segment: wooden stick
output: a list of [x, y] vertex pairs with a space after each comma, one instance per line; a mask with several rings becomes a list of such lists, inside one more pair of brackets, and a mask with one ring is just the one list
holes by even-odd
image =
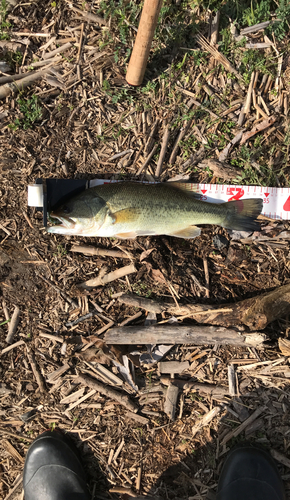
[[112, 399], [117, 401], [131, 411], [137, 412], [138, 408], [136, 404], [131, 401], [128, 396], [122, 394], [111, 388], [105, 386], [105, 385], [98, 381], [86, 376], [79, 376], [74, 382], [79, 382], [84, 385], [91, 388]]
[[183, 125], [180, 131], [176, 140], [172, 151], [169, 160], [169, 164], [173, 164], [175, 162], [179, 146], [180, 143], [186, 134], [191, 124], [192, 120], [186, 120], [183, 124]]
[[63, 52], [73, 46], [72, 45], [70, 42], [69, 42], [59, 47], [58, 47], [52, 51], [44, 54], [43, 57], [44, 60], [46, 60], [51, 58]]
[[2, 301], [2, 306], [4, 314], [6, 321], [10, 321], [10, 318], [8, 310], [4, 299]]
[[47, 70], [43, 70], [35, 73], [31, 75], [19, 80], [18, 83], [10, 82], [12, 83], [7, 83], [0, 87], [0, 99], [2, 99], [10, 95], [11, 93], [16, 92], [20, 92], [29, 86], [36, 81], [40, 79], [47, 73], [48, 69]]
[[119, 250], [114, 250], [97, 248], [92, 246], [78, 245], [73, 245], [70, 250], [73, 252], [82, 253], [88, 255], [98, 255], [103, 256], [118, 257], [125, 258], [129, 259], [133, 257], [131, 254], [123, 252]]
[[33, 74], [34, 73], [32, 70], [31, 72], [19, 74], [12, 75], [0, 77], [0, 85], [14, 81], [16, 81], [22, 79], [23, 77], [27, 77]]
[[6, 337], [6, 341], [8, 344], [12, 344], [13, 343], [13, 339], [16, 332], [17, 328], [20, 318], [20, 309], [16, 306], [13, 313], [8, 329], [8, 333]]
[[159, 119], [156, 119], [150, 131], [150, 133], [145, 145], [144, 150], [144, 154], [147, 154], [152, 148], [154, 143], [154, 139], [155, 133], [157, 129], [159, 123]]
[[139, 345], [152, 344], [174, 344], [201, 345], [216, 344], [225, 345], [261, 347], [266, 339], [266, 336], [257, 332], [250, 334], [241, 334], [235, 330], [220, 327], [206, 326], [193, 326], [152, 325], [148, 326], [139, 326], [119, 327], [113, 328], [106, 332], [105, 337], [105, 342], [111, 344]]
[[137, 272], [135, 266], [132, 264], [130, 264], [107, 274], [101, 277], [94, 278], [85, 282], [81, 283], [79, 286], [83, 288], [92, 288], [98, 286], [105, 285], [105, 284], [133, 273]]
[[270, 117], [258, 124], [254, 126], [252, 130], [244, 133], [241, 140], [240, 145], [243, 145], [246, 141], [259, 132], [263, 130], [264, 130], [270, 126], [276, 121], [276, 117], [272, 116]]
[[157, 178], [161, 175], [162, 169], [162, 164], [163, 164], [166, 153], [167, 147], [169, 141], [170, 135], [170, 129], [168, 124], [166, 127], [163, 135], [161, 149], [157, 165], [155, 175], [156, 179]]
[[20, 340], [16, 342], [5, 348], [1, 351], [1, 355], [6, 353], [13, 349], [22, 345], [25, 345], [25, 342], [22, 340]]
[[27, 357], [30, 364], [37, 383], [41, 392], [44, 393], [46, 390], [43, 378], [37, 364], [34, 356], [32, 352], [27, 348], [26, 347], [27, 353]]
[[108, 26], [108, 22], [103, 18], [92, 13], [78, 9], [79, 8], [74, 7], [70, 4], [69, 3], [69, 7], [75, 12], [83, 16], [86, 20], [101, 24], [105, 26]]
[[214, 46], [218, 43], [219, 31], [220, 12], [221, 11], [217, 11], [215, 16], [212, 21], [211, 26], [211, 30], [210, 43], [213, 47]]
[[160, 314], [167, 309], [167, 305], [159, 303], [150, 299], [143, 298], [136, 295], [135, 295], [124, 294], [117, 298], [119, 302], [134, 307], [138, 307], [144, 309], [149, 312], [154, 312], [152, 313]]
[[[56, 64], [64, 59], [63, 58], [62, 56], [57, 56], [50, 59], [45, 60], [37, 61], [25, 66], [22, 67], [25, 69], [31, 68], [35, 69], [34, 68], [50, 66], [53, 64]], [[25, 74], [22, 75], [25, 76]]]
[[252, 423], [266, 410], [267, 410], [267, 406], [261, 406], [255, 410], [249, 418], [248, 418], [234, 430], [229, 432], [223, 439], [221, 443], [223, 445], [227, 443], [228, 441], [234, 437], [238, 436], [246, 427]]
[[144, 163], [142, 164], [137, 173], [137, 176], [141, 174], [142, 172], [148, 165], [156, 151], [158, 147], [158, 144], [155, 144], [152, 150], [148, 156], [147, 157]]
[[129, 63], [127, 71], [126, 80], [129, 85], [138, 86], [142, 83], [144, 76], [152, 42], [162, 3], [162, 0], [145, 0], [141, 16], [137, 34], [131, 57]]
[[210, 296], [210, 287], [209, 289], [210, 283], [208, 267], [208, 262], [206, 257], [203, 257], [203, 263], [205, 276], [206, 286], [206, 297], [209, 298]]
[[290, 459], [283, 454], [276, 450], [272, 448], [270, 451], [271, 454], [273, 458], [285, 466], [289, 468], [290, 468]]
[[256, 103], [254, 107], [255, 107], [255, 108], [259, 113], [261, 115], [267, 120], [268, 118], [268, 114], [267, 116], [266, 112], [263, 111], [260, 106]]
[[152, 312], [159, 313], [166, 311], [173, 316], [187, 315], [191, 316], [200, 323], [206, 323], [214, 325], [220, 325], [228, 327], [234, 327], [239, 324], [247, 326], [251, 331], [262, 330], [270, 323], [288, 314], [290, 302], [290, 284], [288, 284], [266, 293], [234, 303], [216, 307], [212, 305], [196, 304], [179, 305], [178, 308], [175, 304], [169, 303], [160, 303], [149, 299], [145, 299], [138, 296], [123, 294], [117, 301], [136, 307], [140, 307]]
[[182, 379], [176, 379], [172, 380], [171, 378], [162, 376], [160, 380], [163, 385], [168, 385], [172, 383], [181, 389], [186, 391], [190, 390], [190, 392], [198, 392], [209, 395], [214, 399], [222, 399], [230, 393], [227, 387], [217, 386], [213, 384], [197, 383]]
[[255, 72], [252, 72], [250, 83], [248, 89], [247, 95], [244, 107], [244, 113], [247, 114], [250, 112], [250, 111], [252, 96], [253, 85], [255, 77]]

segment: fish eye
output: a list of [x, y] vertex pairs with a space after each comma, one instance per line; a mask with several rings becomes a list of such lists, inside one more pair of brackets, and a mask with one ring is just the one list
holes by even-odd
[[71, 211], [71, 209], [66, 205], [65, 204], [62, 208], [62, 210], [65, 214], [69, 214]]

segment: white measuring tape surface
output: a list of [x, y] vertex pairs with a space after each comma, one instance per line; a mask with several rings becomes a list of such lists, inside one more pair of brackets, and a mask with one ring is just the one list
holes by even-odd
[[[262, 214], [272, 219], [285, 220], [290, 220], [290, 188], [279, 188], [255, 186], [222, 185], [212, 184], [179, 183], [184, 188], [194, 191], [200, 195], [200, 201], [215, 203], [221, 203], [226, 201], [241, 200], [251, 198], [263, 198], [263, 207]], [[43, 190], [42, 185], [30, 185], [28, 188], [28, 205], [42, 207]], [[89, 182], [89, 187], [119, 181], [109, 181], [102, 179], [94, 179]]]

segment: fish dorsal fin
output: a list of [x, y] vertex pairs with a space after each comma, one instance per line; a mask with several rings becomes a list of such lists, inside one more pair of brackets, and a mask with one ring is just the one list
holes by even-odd
[[200, 193], [197, 193], [197, 187], [190, 189], [188, 188], [189, 184], [192, 185], [191, 183], [185, 182], [174, 181], [172, 182], [169, 181], [165, 183], [165, 185], [170, 187], [170, 186], [185, 192], [190, 196], [194, 198], [199, 200], [200, 198]]
[[201, 231], [201, 229], [196, 226], [189, 226], [179, 231], [176, 231], [173, 233], [168, 234], [169, 236], [173, 236], [187, 239], [194, 238], [200, 235]]
[[112, 213], [111, 211], [110, 216], [111, 216], [113, 220], [113, 224], [122, 223], [134, 222], [139, 217], [140, 213], [140, 209], [132, 207], [130, 208], [126, 208]]

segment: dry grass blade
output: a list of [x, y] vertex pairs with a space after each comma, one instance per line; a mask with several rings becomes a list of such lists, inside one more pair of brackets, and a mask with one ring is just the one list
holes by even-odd
[[239, 73], [231, 64], [224, 55], [220, 53], [217, 49], [210, 44], [203, 35], [199, 34], [196, 38], [198, 43], [200, 44], [203, 49], [211, 53], [212, 56], [225, 67], [226, 70], [236, 75], [238, 79], [242, 80], [242, 76]]

